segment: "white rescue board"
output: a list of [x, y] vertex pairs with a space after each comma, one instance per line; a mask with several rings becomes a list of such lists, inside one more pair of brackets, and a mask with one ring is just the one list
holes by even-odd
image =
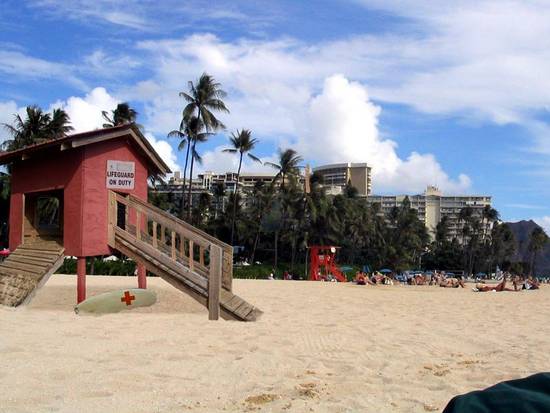
[[152, 291], [144, 289], [124, 289], [100, 294], [90, 297], [74, 307], [75, 313], [84, 312], [100, 314], [105, 313], [114, 313], [133, 308], [150, 306], [156, 303], [156, 294]]

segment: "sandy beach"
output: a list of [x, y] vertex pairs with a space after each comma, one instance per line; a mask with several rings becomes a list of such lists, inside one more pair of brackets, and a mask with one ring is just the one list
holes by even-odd
[[[467, 289], [444, 289], [436, 287], [385, 286], [371, 287], [331, 283], [235, 280], [234, 291], [265, 312], [257, 323], [208, 322], [206, 309], [158, 278], [149, 278], [149, 287], [158, 293], [159, 302], [153, 307], [100, 316], [76, 315], [73, 311], [76, 277], [56, 275], [40, 290], [31, 304], [19, 309], [0, 308], [0, 412], [180, 412], [184, 411], [341, 412], [413, 412], [440, 411], [453, 395], [489, 386], [500, 381], [550, 370], [550, 323], [550, 288], [532, 292], [510, 293], [474, 293]], [[136, 286], [135, 277], [88, 277], [88, 296], [110, 290]]]

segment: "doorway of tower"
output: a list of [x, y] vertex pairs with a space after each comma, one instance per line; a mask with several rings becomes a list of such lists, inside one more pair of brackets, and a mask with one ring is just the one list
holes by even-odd
[[24, 220], [23, 237], [23, 242], [26, 243], [38, 240], [56, 241], [61, 244], [63, 243], [63, 190], [55, 190], [50, 191], [31, 193], [26, 193], [24, 199], [25, 216]]

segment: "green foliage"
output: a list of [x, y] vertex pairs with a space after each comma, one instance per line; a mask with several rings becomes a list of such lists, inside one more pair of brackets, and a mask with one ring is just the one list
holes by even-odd
[[[134, 274], [136, 266], [134, 261], [128, 260], [121, 260], [107, 261], [97, 258], [93, 262], [93, 273], [101, 275], [132, 276]], [[57, 270], [57, 273], [66, 274], [76, 274], [76, 259], [72, 258], [65, 258], [63, 265]], [[92, 259], [87, 259], [86, 266], [87, 275], [92, 273]]]

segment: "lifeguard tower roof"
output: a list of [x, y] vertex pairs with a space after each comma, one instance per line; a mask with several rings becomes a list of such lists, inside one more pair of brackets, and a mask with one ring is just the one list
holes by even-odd
[[9, 232], [10, 250], [14, 250], [23, 243], [55, 238], [64, 248], [67, 255], [90, 256], [109, 254], [111, 250], [107, 243], [107, 207], [109, 190], [132, 195], [147, 202], [147, 177], [167, 174], [170, 170], [135, 124], [127, 124], [119, 126], [70, 135], [9, 152], [0, 153], [0, 164], [11, 164], [11, 190]]
[[125, 137], [132, 140], [141, 153], [150, 163], [150, 170], [151, 174], [159, 174], [163, 175], [171, 172], [170, 169], [154, 149], [135, 124], [126, 124], [118, 126], [94, 130], [70, 135], [60, 138], [33, 145], [14, 151], [0, 153], [0, 165], [11, 163], [16, 161], [29, 159], [35, 154], [42, 153], [48, 151], [64, 151], [114, 139]]

